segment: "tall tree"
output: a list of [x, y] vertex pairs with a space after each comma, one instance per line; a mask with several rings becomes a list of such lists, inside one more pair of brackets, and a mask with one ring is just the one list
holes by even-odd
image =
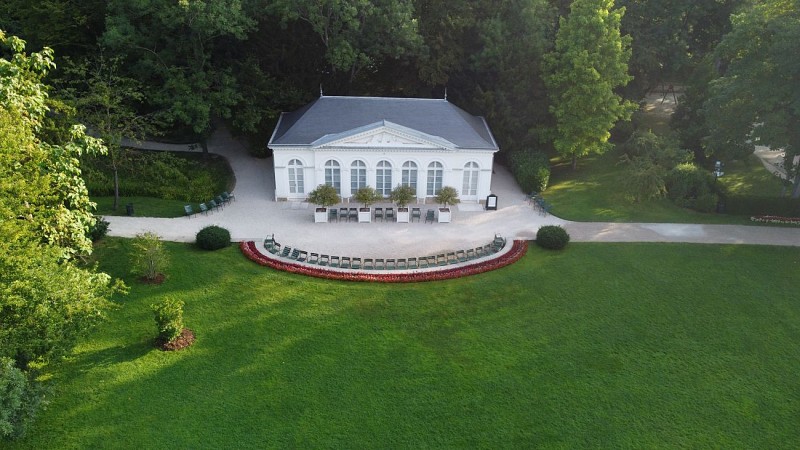
[[48, 113], [46, 87], [41, 80], [53, 65], [52, 51], [46, 47], [41, 53], [25, 54], [23, 41], [0, 32], [0, 52], [13, 55], [8, 59], [0, 58], [0, 233], [3, 237], [0, 241], [0, 359], [11, 358], [16, 368], [27, 371], [31, 362], [43, 363], [68, 352], [78, 337], [100, 318], [113, 289], [108, 275], [79, 267], [72, 256], [91, 253], [91, 243], [87, 237], [88, 227], [94, 224], [87, 192], [80, 175], [79, 155], [104, 151], [99, 141], [85, 135], [82, 127], [77, 126], [70, 130], [68, 141], [62, 144], [48, 143], [42, 137], [44, 116]]
[[577, 168], [577, 159], [592, 153], [604, 153], [611, 145], [608, 141], [611, 129], [618, 120], [628, 120], [635, 109], [634, 104], [621, 98], [614, 90], [625, 85], [632, 79], [627, 72], [627, 63], [630, 57], [630, 37], [620, 35], [620, 22], [625, 9], [613, 9], [613, 0], [574, 0], [568, 17], [560, 19], [554, 51], [548, 54], [545, 61], [549, 70], [545, 78], [552, 101], [551, 112], [555, 115], [556, 125], [555, 148], [560, 155], [571, 157], [573, 169]]
[[785, 166], [794, 178], [793, 197], [800, 198], [800, 171], [793, 158], [800, 154], [800, 67], [797, 56], [800, 52], [800, 0], [770, 0], [754, 3], [752, 7], [733, 17], [733, 30], [723, 39], [716, 52], [723, 75], [712, 82], [710, 97], [706, 104], [706, 118], [709, 124], [710, 133], [708, 147], [719, 157], [739, 157], [752, 153], [754, 145], [767, 145], [774, 149], [784, 149], [786, 153]]
[[129, 160], [128, 150], [121, 145], [123, 138], [141, 139], [156, 132], [152, 115], [139, 114], [144, 99], [143, 88], [140, 81], [120, 75], [121, 60], [117, 57], [105, 58], [101, 50], [97, 56], [74, 63], [70, 60], [65, 70], [64, 83], [56, 92], [75, 108], [78, 118], [89, 126], [104, 142], [109, 152], [104, 159], [108, 161], [112, 173], [114, 189], [113, 209], [117, 210], [119, 202], [119, 170]]
[[330, 66], [331, 72], [329, 80], [338, 85], [334, 88], [346, 92], [357, 78], [365, 72], [374, 72], [379, 64], [385, 59], [397, 59], [410, 55], [415, 55], [421, 43], [413, 13], [413, 3], [409, 0], [276, 0], [272, 6], [273, 10], [286, 23], [299, 20], [308, 24], [316, 34], [325, 48], [325, 58]]
[[243, 9], [241, 0], [184, 0], [168, 3], [145, 0], [111, 0], [108, 6], [107, 28], [102, 42], [119, 55], [124, 55], [129, 74], [122, 74], [140, 80], [148, 89], [146, 93], [149, 104], [161, 112], [161, 119], [169, 123], [188, 126], [207, 151], [206, 142], [212, 130], [212, 120], [217, 116], [227, 118], [231, 116], [231, 108], [242, 99], [232, 69], [222, 57], [227, 49], [243, 39], [256, 23]]

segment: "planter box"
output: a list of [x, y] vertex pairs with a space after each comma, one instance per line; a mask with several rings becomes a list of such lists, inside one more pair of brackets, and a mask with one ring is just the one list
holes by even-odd
[[314, 219], [315, 223], [328, 222], [328, 209], [326, 208], [316, 208], [315, 211], [314, 215]]
[[371, 213], [371, 208], [359, 208], [358, 215], [358, 222], [361, 223], [367, 223], [371, 222], [372, 212]]
[[396, 215], [396, 221], [402, 223], [409, 223], [409, 216], [410, 218], [409, 208], [398, 208]]
[[450, 223], [451, 221], [451, 213], [450, 208], [439, 208], [438, 218], [438, 222], [441, 223]]

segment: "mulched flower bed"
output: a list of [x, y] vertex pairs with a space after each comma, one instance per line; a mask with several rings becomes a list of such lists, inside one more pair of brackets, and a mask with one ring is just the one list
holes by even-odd
[[156, 341], [156, 346], [160, 349], [164, 351], [176, 351], [188, 347], [194, 343], [196, 339], [193, 331], [187, 328], [183, 328], [181, 334], [176, 338], [171, 341], [165, 343], [160, 341]]
[[240, 249], [247, 258], [263, 266], [271, 267], [276, 270], [333, 280], [394, 283], [417, 282], [451, 279], [464, 277], [502, 268], [517, 261], [525, 255], [528, 247], [527, 240], [515, 240], [508, 252], [496, 258], [480, 261], [476, 261], [468, 265], [448, 268], [443, 266], [441, 270], [420, 272], [378, 273], [359, 271], [346, 272], [329, 270], [325, 268], [281, 261], [267, 257], [258, 251], [255, 241], [245, 241], [240, 243]]

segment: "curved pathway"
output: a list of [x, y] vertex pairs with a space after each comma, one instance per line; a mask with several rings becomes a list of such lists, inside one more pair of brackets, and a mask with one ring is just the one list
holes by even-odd
[[[416, 222], [407, 224], [391, 222], [357, 223], [353, 222], [313, 223], [313, 204], [274, 201], [274, 177], [271, 159], [258, 159], [250, 156], [242, 145], [222, 127], [209, 142], [210, 151], [227, 157], [236, 176], [235, 201], [221, 210], [205, 215], [167, 219], [141, 217], [107, 216], [110, 226], [109, 235], [127, 237], [146, 231], [154, 231], [167, 241], [192, 242], [197, 232], [206, 225], [215, 224], [227, 228], [235, 241], [260, 241], [268, 234], [274, 234], [278, 241], [291, 242], [298, 247], [319, 253], [359, 255], [363, 257], [387, 257], [402, 258], [474, 247], [499, 234], [508, 239], [533, 239], [539, 226], [552, 224], [565, 226], [574, 241], [613, 242], [677, 242], [800, 246], [800, 228], [724, 225], [571, 222], [549, 215], [545, 217], [534, 211], [508, 171], [501, 166], [496, 166], [492, 181], [492, 192], [498, 196], [498, 211], [473, 211], [475, 204], [454, 207], [453, 222], [448, 224]], [[437, 205], [421, 205], [423, 211]], [[139, 146], [149, 148], [149, 142]]]

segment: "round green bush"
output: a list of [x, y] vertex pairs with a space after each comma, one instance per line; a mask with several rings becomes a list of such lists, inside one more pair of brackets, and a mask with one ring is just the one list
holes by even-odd
[[230, 232], [226, 229], [215, 225], [211, 225], [204, 228], [197, 233], [196, 240], [198, 247], [205, 250], [217, 250], [226, 247], [230, 244], [231, 240]]
[[549, 225], [540, 227], [537, 233], [536, 240], [537, 245], [543, 248], [557, 250], [562, 249], [566, 246], [570, 239], [570, 237], [566, 230], [560, 226]]

